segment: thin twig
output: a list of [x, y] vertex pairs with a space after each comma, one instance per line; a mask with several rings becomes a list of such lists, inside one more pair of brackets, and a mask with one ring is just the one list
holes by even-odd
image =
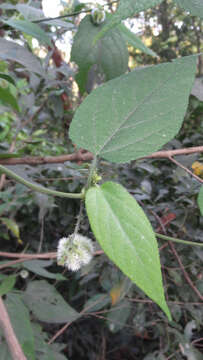
[[186, 272], [182, 262], [175, 248], [173, 243], [171, 242], [169, 242], [169, 244], [173, 253], [176, 258], [183, 273], [186, 280], [190, 286], [196, 294], [200, 299], [202, 301], [203, 301], [203, 297], [190, 278], [187, 272]]
[[169, 157], [169, 160], [174, 163], [178, 166], [182, 168], [183, 169], [193, 177], [200, 182], [203, 183], [203, 180], [199, 177], [186, 167], [172, 157]]
[[[18, 258], [18, 260], [16, 260], [10, 261], [4, 264], [0, 265], [0, 269], [4, 269], [9, 267], [18, 263], [23, 263], [21, 262], [37, 259], [55, 259], [57, 256], [57, 252], [53, 252], [40, 254], [28, 254], [20, 253], [22, 254], [16, 253], [12, 253], [0, 252], [0, 257], [14, 258]], [[100, 255], [104, 253], [102, 250], [99, 250], [94, 252], [94, 256]]]
[[[79, 15], [83, 13], [87, 13], [91, 11], [91, 9], [87, 9], [85, 10], [81, 10], [77, 12], [73, 12], [68, 14], [59, 16], [53, 18], [49, 17], [51, 18], [47, 18], [31, 21], [34, 23], [39, 23], [55, 20], [62, 19], [67, 17], [71, 17]], [[118, 1], [119, 0], [115, 0], [111, 2], [103, 5], [103, 7], [105, 6], [109, 6], [113, 4], [113, 3], [117, 3]]]
[[[67, 161], [73, 162], [77, 162], [82, 161], [82, 162], [89, 161], [93, 160], [94, 157], [92, 153], [84, 150], [85, 149], [81, 149], [74, 153], [57, 156], [41, 157], [28, 157], [16, 158], [0, 159], [0, 164], [9, 165], [25, 164], [32, 165], [52, 163], [63, 163]], [[153, 153], [145, 157], [139, 159], [162, 158], [169, 158], [178, 155], [186, 155], [194, 153], [203, 153], [203, 146], [197, 146], [199, 147], [194, 147], [172, 150], [165, 150]]]
[[0, 298], [0, 325], [3, 330], [5, 338], [11, 354], [13, 360], [27, 360], [27, 359], [24, 354], [16, 336], [13, 329], [10, 319], [3, 301], [1, 297]]

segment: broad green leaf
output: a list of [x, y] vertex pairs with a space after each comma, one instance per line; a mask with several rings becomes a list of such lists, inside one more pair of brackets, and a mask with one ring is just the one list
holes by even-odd
[[74, 38], [71, 54], [71, 60], [75, 62], [79, 67], [79, 73], [76, 77], [81, 93], [85, 92], [85, 87], [87, 80], [88, 72], [92, 65], [96, 64], [100, 72], [105, 74], [107, 80], [114, 78], [126, 72], [128, 67], [128, 53], [126, 43], [119, 29], [114, 29], [104, 38], [97, 42], [97, 44], [93, 47], [93, 40], [96, 35], [104, 25], [96, 26], [92, 23], [90, 15], [87, 15], [81, 22]]
[[0, 78], [5, 80], [9, 82], [15, 86], [16, 86], [15, 82], [11, 76], [3, 73], [0, 73]]
[[12, 94], [9, 89], [10, 88], [4, 88], [0, 87], [0, 100], [2, 104], [3, 102], [3, 105], [10, 105], [14, 110], [19, 111], [19, 107], [16, 99]]
[[202, 18], [203, 18], [203, 1], [201, 0], [174, 0], [180, 7], [191, 13], [191, 15], [198, 16]]
[[201, 215], [203, 216], [203, 185], [202, 185], [199, 192], [197, 201], [198, 203]]
[[15, 333], [18, 339], [27, 358], [27, 359], [31, 360], [35, 360], [34, 342], [34, 338], [29, 317], [29, 314], [27, 309], [23, 303], [20, 296], [13, 293], [9, 293], [11, 294], [8, 294], [5, 302], [8, 313]]
[[16, 29], [26, 33], [37, 39], [42, 43], [49, 45], [51, 48], [52, 46], [52, 45], [50, 37], [36, 24], [32, 23], [27, 20], [19, 20], [11, 19], [3, 22]]
[[157, 243], [152, 227], [143, 211], [136, 201], [121, 185], [111, 182], [107, 182], [100, 187], [96, 186], [91, 188], [87, 191], [85, 200], [87, 212], [91, 227], [96, 238], [105, 252], [114, 263], [139, 287], [155, 302], [160, 306], [170, 319], [170, 313], [165, 301], [161, 273], [159, 255]]
[[66, 303], [62, 296], [58, 293], [54, 286], [43, 280], [41, 281], [36, 281], [30, 282], [24, 294], [23, 298], [28, 307], [39, 320], [50, 323], [61, 323], [70, 322], [74, 321], [80, 317], [80, 314], [74, 310], [71, 306]]
[[40, 62], [36, 56], [35, 56], [29, 51], [24, 47], [12, 41], [6, 40], [7, 39], [0, 38], [0, 48], [1, 50], [0, 55], [0, 59], [7, 60], [15, 61], [21, 64], [26, 67], [29, 71], [36, 73], [42, 76], [46, 76], [43, 68], [40, 63]]
[[94, 90], [84, 101], [79, 107], [76, 112], [70, 127], [70, 136], [73, 142], [82, 148], [89, 150], [95, 155], [102, 157], [110, 161], [120, 163], [136, 159], [147, 155], [159, 149], [177, 134], [181, 126], [188, 103], [188, 99], [194, 78], [196, 69], [196, 56], [191, 56], [178, 59], [171, 63], [166, 63], [155, 66], [150, 66], [142, 68], [138, 68], [132, 72], [110, 81]]
[[163, 0], [141, 0], [143, 1], [137, 0], [120, 0], [117, 10], [114, 15], [110, 18], [108, 20], [105, 25], [94, 39], [94, 43], [95, 43], [101, 38], [111, 29], [120, 23], [121, 21], [126, 19], [142, 11], [143, 11], [160, 4]]
[[0, 285], [0, 296], [2, 296], [6, 294], [11, 291], [15, 284], [16, 280], [16, 276], [12, 275], [8, 276], [4, 279]]
[[58, 273], [52, 273], [43, 268], [49, 266], [54, 262], [50, 261], [47, 261], [45, 262], [41, 260], [32, 260], [30, 261], [25, 261], [23, 264], [24, 268], [34, 273], [43, 277], [52, 279], [61, 280], [66, 280], [66, 279], [62, 274]]
[[127, 43], [132, 46], [136, 49], [138, 49], [143, 52], [149, 55], [157, 57], [157, 55], [154, 51], [149, 48], [143, 43], [141, 39], [132, 32], [123, 24], [119, 24], [118, 27]]
[[17, 239], [19, 243], [22, 243], [22, 240], [20, 238], [20, 232], [18, 224], [13, 220], [8, 218], [2, 217], [1, 216], [0, 220], [12, 233]]

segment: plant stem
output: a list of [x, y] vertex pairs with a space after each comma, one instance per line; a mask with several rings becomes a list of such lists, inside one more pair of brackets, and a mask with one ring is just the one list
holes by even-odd
[[95, 156], [92, 162], [90, 167], [89, 174], [86, 186], [86, 190], [87, 189], [92, 185], [92, 178], [96, 168], [97, 162], [97, 157]]
[[35, 191], [49, 195], [61, 197], [66, 198], [81, 199], [85, 196], [84, 195], [83, 193], [73, 194], [75, 193], [66, 193], [49, 189], [47, 189], [39, 185], [34, 184], [24, 179], [20, 176], [16, 174], [12, 171], [1, 165], [0, 166], [0, 172], [4, 173], [8, 176], [13, 178], [14, 179], [18, 182], [30, 188], [34, 191]]
[[198, 246], [203, 247], [203, 243], [194, 242], [180, 239], [171, 237], [161, 234], [155, 232], [155, 234], [158, 238], [169, 241], [185, 244], [185, 245]]

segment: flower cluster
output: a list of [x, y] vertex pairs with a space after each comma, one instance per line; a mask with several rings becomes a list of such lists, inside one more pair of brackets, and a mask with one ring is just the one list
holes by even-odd
[[66, 267], [70, 270], [75, 271], [79, 270], [82, 266], [87, 265], [91, 260], [93, 256], [94, 248], [92, 241], [88, 238], [79, 234], [73, 234], [68, 237], [64, 237], [59, 240], [57, 251], [57, 262], [58, 264]]

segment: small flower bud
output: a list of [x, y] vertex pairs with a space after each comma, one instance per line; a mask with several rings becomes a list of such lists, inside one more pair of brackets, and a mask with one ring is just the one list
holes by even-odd
[[25, 279], [29, 276], [29, 272], [26, 270], [21, 270], [20, 273], [21, 278]]
[[60, 239], [58, 244], [57, 255], [57, 261], [58, 265], [61, 265], [66, 267], [70, 270], [75, 271], [79, 270], [82, 266], [87, 265], [91, 260], [93, 256], [94, 248], [92, 241], [92, 240], [86, 237], [79, 234], [73, 234], [66, 238], [66, 237]]
[[93, 9], [92, 9], [91, 13], [92, 21], [95, 25], [99, 25], [104, 22], [106, 17], [105, 12], [102, 8], [98, 7]]

